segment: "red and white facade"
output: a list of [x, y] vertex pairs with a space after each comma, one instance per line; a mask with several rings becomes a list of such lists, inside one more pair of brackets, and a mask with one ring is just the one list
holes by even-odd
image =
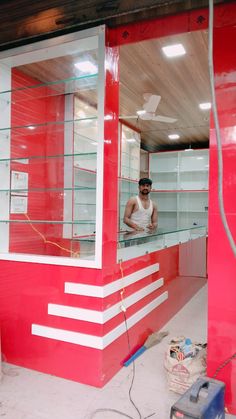
[[[112, 116], [104, 119], [104, 148], [101, 161], [103, 174], [103, 198], [101, 202], [101, 242], [96, 251], [101, 255], [92, 267], [80, 266], [76, 261], [64, 263], [47, 263], [43, 257], [36, 262], [26, 256], [20, 261], [11, 257], [0, 260], [0, 319], [3, 359], [12, 363], [80, 382], [101, 387], [122, 367], [122, 361], [129, 355], [123, 312], [120, 305], [125, 306], [132, 350], [143, 344], [147, 336], [164, 325], [192, 296], [206, 281], [200, 278], [179, 277], [179, 261], [182, 245], [177, 245], [117, 264], [118, 183], [117, 178], [118, 170], [119, 64], [119, 45], [147, 39], [207, 28], [208, 11], [201, 10], [141, 23], [106, 31], [105, 63], [104, 116]], [[209, 296], [208, 371], [211, 376], [218, 364], [236, 351], [235, 316], [235, 261], [225, 237], [217, 209], [216, 196], [216, 153], [213, 124], [211, 134], [209, 242]], [[226, 177], [226, 208], [231, 225], [235, 227], [234, 194], [236, 181], [233, 176], [235, 156], [235, 80], [234, 70], [236, 63], [233, 48], [221, 40], [235, 38], [236, 6], [229, 4], [216, 7], [215, 40], [217, 85], [225, 154]], [[231, 411], [236, 414], [236, 394], [234, 382], [234, 362], [218, 377], [226, 382], [226, 401]], [[222, 242], [224, 246], [225, 261], [222, 256]]]

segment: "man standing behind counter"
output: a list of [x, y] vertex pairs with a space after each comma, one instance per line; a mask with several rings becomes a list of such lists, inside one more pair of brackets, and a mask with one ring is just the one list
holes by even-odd
[[157, 207], [155, 203], [153, 203], [149, 196], [151, 189], [152, 184], [152, 180], [148, 178], [141, 178], [139, 181], [139, 195], [130, 198], [127, 203], [125, 209], [123, 222], [133, 230], [138, 231], [146, 231], [150, 232], [154, 231], [157, 227]]

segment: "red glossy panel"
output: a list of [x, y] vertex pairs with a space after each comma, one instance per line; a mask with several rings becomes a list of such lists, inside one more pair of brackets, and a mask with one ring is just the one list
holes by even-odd
[[[167, 36], [198, 30], [203, 30], [208, 28], [208, 8], [202, 9], [194, 10], [181, 14], [170, 16], [166, 16], [147, 21], [138, 22], [133, 24], [123, 25], [117, 28], [111, 30], [110, 37], [110, 45], [120, 45], [147, 40], [149, 39]], [[236, 22], [236, 6], [234, 1], [230, 4], [222, 4], [214, 6], [214, 21], [216, 27], [233, 26]]]
[[118, 188], [118, 182], [117, 178], [118, 174], [118, 133], [119, 111], [119, 74], [118, 63], [119, 59], [118, 48], [111, 48], [106, 45], [105, 56], [106, 79], [105, 82], [105, 109], [104, 132], [104, 186], [103, 201], [104, 205], [103, 214], [103, 266], [114, 264], [116, 260], [117, 234], [117, 223], [118, 218], [117, 214]]
[[[12, 128], [11, 139], [11, 158], [20, 158], [32, 156], [63, 155], [64, 151], [64, 125], [59, 129], [52, 123], [64, 120], [64, 96], [49, 96], [51, 89], [46, 87], [38, 88], [30, 88], [24, 89], [25, 86], [36, 86], [40, 82], [13, 68], [12, 73], [12, 88], [11, 127], [23, 126], [34, 126], [33, 131], [27, 128], [17, 129]], [[56, 158], [47, 160], [43, 159], [28, 159], [28, 165], [13, 161], [11, 165], [11, 170], [28, 173], [28, 189], [40, 188], [42, 192], [29, 191], [28, 196], [28, 204], [27, 215], [30, 220], [56, 220], [61, 221], [63, 217], [63, 208], [62, 191], [51, 193], [45, 193], [42, 189], [51, 188], [63, 188], [64, 174], [64, 159]], [[63, 254], [57, 246], [46, 246], [41, 235], [36, 232], [31, 224], [17, 224], [13, 223], [10, 227], [10, 252], [17, 252], [37, 254], [46, 254], [59, 255]], [[42, 235], [53, 242], [70, 249], [70, 243], [61, 243], [62, 225], [58, 224], [52, 226], [45, 224], [34, 226]], [[19, 219], [28, 221], [24, 215], [11, 215], [12, 220]], [[49, 120], [50, 126], [45, 125]]]
[[[235, 303], [236, 287], [236, 267], [235, 258], [225, 233], [219, 213], [217, 181], [218, 172], [217, 161], [216, 141], [214, 127], [212, 123], [210, 142], [210, 193], [209, 216], [209, 254], [208, 261], [209, 285], [208, 346], [208, 375], [212, 376], [218, 367], [236, 351], [236, 307]], [[221, 131], [224, 168], [224, 205], [229, 226], [235, 241], [236, 239], [236, 206], [235, 202], [236, 184], [235, 168], [236, 156], [235, 129], [236, 119], [235, 115], [236, 101], [236, 81], [235, 70], [236, 66], [235, 49], [232, 42], [236, 37], [236, 26], [230, 26], [214, 30], [214, 58], [216, 93]], [[220, 371], [218, 378], [226, 383], [226, 405], [231, 413], [236, 413], [236, 366], [234, 360]]]

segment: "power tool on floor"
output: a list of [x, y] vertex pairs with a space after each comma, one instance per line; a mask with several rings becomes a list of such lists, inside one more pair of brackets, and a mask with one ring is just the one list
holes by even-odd
[[200, 377], [183, 395], [171, 408], [170, 419], [175, 419], [225, 419], [224, 400], [225, 385], [223, 382], [213, 379], [205, 377]]

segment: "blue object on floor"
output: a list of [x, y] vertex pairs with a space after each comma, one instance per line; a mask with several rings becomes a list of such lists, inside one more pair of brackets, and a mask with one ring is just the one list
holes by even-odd
[[187, 418], [202, 419], [225, 419], [224, 400], [225, 384], [217, 380], [205, 377], [200, 377], [183, 395], [176, 403], [172, 406], [170, 416], [171, 419], [183, 419]]
[[130, 358], [123, 363], [123, 365], [127, 367], [128, 366], [134, 361], [142, 354], [147, 350], [147, 346], [146, 348], [144, 345], [138, 349]]

